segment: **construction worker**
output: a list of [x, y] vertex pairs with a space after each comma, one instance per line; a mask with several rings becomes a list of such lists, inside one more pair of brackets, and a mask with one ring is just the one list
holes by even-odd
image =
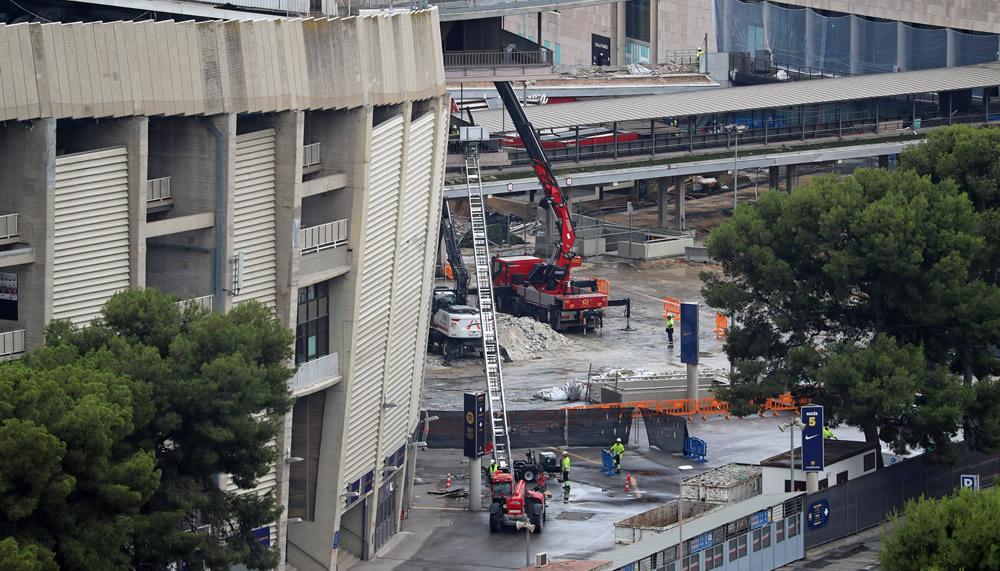
[[488, 472], [490, 481], [491, 483], [494, 477], [499, 468], [497, 464], [495, 459], [491, 459], [490, 464], [488, 468]]
[[829, 426], [824, 426], [823, 431], [823, 438], [826, 439], [837, 440], [837, 438], [833, 433]]
[[704, 53], [703, 48], [699, 46], [696, 51], [696, 64], [698, 67], [699, 72], [701, 68], [700, 64]]
[[621, 438], [617, 438], [615, 443], [613, 443], [609, 449], [613, 457], [614, 463], [615, 473], [621, 473], [621, 457], [625, 449], [622, 443]]
[[563, 451], [561, 461], [561, 476], [563, 487], [563, 502], [568, 504], [570, 492], [570, 480], [569, 478], [571, 465], [571, 461], [567, 451]]
[[668, 337], [668, 348], [673, 348], [674, 344], [673, 338], [674, 330], [674, 319], [673, 315], [668, 313], [666, 320], [666, 325], [665, 330]]

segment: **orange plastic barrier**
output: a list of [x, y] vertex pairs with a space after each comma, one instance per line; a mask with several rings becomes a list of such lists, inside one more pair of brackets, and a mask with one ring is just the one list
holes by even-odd
[[779, 411], [798, 411], [800, 403], [794, 399], [790, 393], [785, 393], [776, 398], [770, 398], [766, 399], [765, 404], [759, 414], [760, 416], [764, 416], [764, 411], [770, 410], [772, 414], [775, 417]]
[[720, 313], [716, 313], [715, 322], [715, 327], [714, 332], [719, 336], [724, 336], [728, 328], [728, 318], [724, 314]]
[[605, 279], [596, 279], [597, 289], [599, 293], [606, 295], [610, 295], [610, 282]]
[[713, 398], [703, 398], [698, 400], [698, 411], [702, 416], [704, 420], [707, 415], [722, 415], [729, 419], [729, 406], [727, 402], [717, 400]]
[[673, 314], [675, 322], [680, 322], [680, 299], [669, 297], [663, 297], [663, 315], [665, 319], [668, 314]]

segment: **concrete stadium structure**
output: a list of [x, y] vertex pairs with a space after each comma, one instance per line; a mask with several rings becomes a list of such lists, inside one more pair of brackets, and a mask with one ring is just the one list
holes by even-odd
[[296, 332], [296, 372], [288, 390], [299, 399], [285, 421], [274, 472], [243, 493], [275, 491], [287, 512], [260, 536], [280, 546], [289, 565], [301, 570], [336, 569], [338, 557], [370, 557], [398, 528], [422, 378], [449, 118], [436, 9], [387, 16], [300, 20], [38, 24], [0, 26], [0, 173], [0, 355], [10, 359], [41, 344], [47, 322], [65, 318], [80, 326], [92, 321], [111, 294], [127, 287], [154, 287], [220, 312], [250, 299], [273, 307], [279, 319]]

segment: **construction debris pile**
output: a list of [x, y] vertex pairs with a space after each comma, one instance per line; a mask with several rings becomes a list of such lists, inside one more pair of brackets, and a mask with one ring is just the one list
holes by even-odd
[[544, 354], [548, 354], [561, 347], [573, 344], [570, 339], [555, 331], [547, 324], [539, 322], [529, 317], [517, 317], [507, 314], [498, 313], [497, 317], [500, 344], [506, 349], [511, 359], [515, 362], [539, 358]]

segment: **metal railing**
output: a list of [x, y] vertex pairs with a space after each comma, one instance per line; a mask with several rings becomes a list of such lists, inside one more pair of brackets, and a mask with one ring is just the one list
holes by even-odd
[[303, 146], [303, 154], [302, 165], [304, 169], [320, 165], [321, 161], [321, 143], [311, 143]]
[[0, 333], [0, 361], [6, 361], [20, 358], [25, 353], [25, 329], [17, 330]]
[[349, 238], [348, 220], [344, 219], [315, 226], [300, 229], [299, 239], [300, 249], [303, 254], [314, 252], [329, 248], [341, 246], [346, 244]]
[[325, 356], [309, 361], [300, 364], [295, 374], [292, 379], [292, 392], [297, 393], [340, 374], [339, 361], [339, 353], [332, 353]]
[[203, 296], [181, 300], [176, 303], [182, 310], [189, 306], [193, 306], [200, 307], [209, 311], [213, 311], [214, 301], [214, 295], [212, 294]]
[[18, 213], [13, 213], [1, 216], [0, 217], [0, 239], [6, 239], [13, 238], [19, 235], [18, 224]]
[[[310, 12], [310, 0], [230, 0], [224, 4], [239, 8], [244, 8], [282, 14], [287, 14], [308, 15]], [[207, 4], [218, 6], [219, 2], [204, 0], [190, 0], [196, 3]]]
[[147, 180], [147, 202], [159, 202], [171, 199], [171, 176]]
[[453, 51], [444, 53], [444, 68], [474, 68], [519, 67], [544, 67], [552, 65], [552, 51], [545, 49], [535, 51], [506, 51], [502, 50], [488, 51]]

